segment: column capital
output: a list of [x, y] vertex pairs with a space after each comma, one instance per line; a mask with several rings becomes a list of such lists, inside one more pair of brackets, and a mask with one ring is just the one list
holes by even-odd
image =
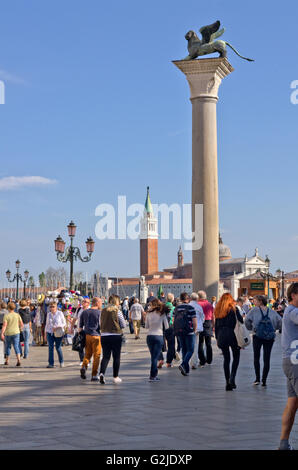
[[173, 64], [179, 68], [186, 76], [190, 87], [191, 99], [199, 98], [203, 99], [208, 98], [218, 99], [218, 89], [223, 78], [231, 73], [234, 69], [227, 59], [228, 58], [211, 58], [207, 59], [185, 60], [173, 61]]

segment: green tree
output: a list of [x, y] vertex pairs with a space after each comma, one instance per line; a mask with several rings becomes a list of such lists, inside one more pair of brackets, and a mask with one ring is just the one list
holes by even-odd
[[37, 277], [39, 277], [39, 281], [40, 287], [46, 287], [46, 277], [44, 272], [43, 272]]

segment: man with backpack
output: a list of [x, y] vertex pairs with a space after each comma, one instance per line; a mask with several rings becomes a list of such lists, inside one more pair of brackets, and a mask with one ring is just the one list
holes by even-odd
[[197, 329], [197, 323], [196, 312], [194, 308], [189, 303], [190, 299], [188, 294], [185, 292], [180, 294], [180, 299], [181, 303], [175, 308], [174, 315], [174, 333], [179, 339], [181, 343], [182, 353], [182, 362], [179, 368], [182, 375], [187, 376], [189, 375], [189, 362], [193, 354], [195, 345], [195, 333]]
[[254, 307], [249, 311], [245, 318], [245, 325], [247, 329], [253, 331], [253, 341], [254, 361], [254, 365], [256, 377], [253, 385], [260, 385], [260, 356], [262, 346], [263, 348], [263, 360], [264, 364], [262, 376], [262, 386], [266, 388], [266, 382], [270, 367], [270, 362], [271, 352], [275, 338], [275, 331], [281, 329], [282, 323], [281, 317], [273, 310], [267, 307], [267, 297], [262, 295], [258, 295], [254, 297]]

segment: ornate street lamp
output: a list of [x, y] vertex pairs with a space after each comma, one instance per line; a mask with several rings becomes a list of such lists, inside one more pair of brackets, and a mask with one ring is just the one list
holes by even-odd
[[65, 248], [65, 243], [61, 237], [60, 234], [54, 242], [55, 242], [55, 251], [59, 253], [63, 253]]
[[268, 303], [269, 301], [269, 291], [270, 275], [269, 269], [270, 267], [270, 260], [268, 256], [269, 255], [266, 255], [265, 262], [266, 266], [268, 269], [267, 273], [266, 271], [267, 283], [268, 299]]
[[283, 270], [278, 269], [276, 272], [278, 278], [280, 282], [280, 290], [279, 294], [281, 295], [282, 299], [284, 299], [285, 294], [284, 290], [285, 291], [284, 287], [285, 273]]
[[54, 240], [55, 245], [55, 249], [57, 256], [58, 261], [63, 262], [70, 262], [70, 290], [74, 290], [73, 273], [73, 262], [79, 259], [80, 261], [85, 262], [89, 262], [94, 251], [94, 247], [95, 243], [93, 239], [89, 237], [86, 242], [86, 248], [88, 256], [83, 257], [81, 256], [79, 248], [73, 246], [73, 240], [75, 236], [77, 227], [72, 220], [67, 226], [68, 230], [68, 234], [71, 240], [70, 246], [65, 249], [65, 243], [60, 235]]
[[71, 221], [67, 227], [68, 229], [68, 235], [71, 237], [75, 237], [76, 229], [77, 228], [73, 221]]
[[90, 236], [86, 241], [86, 249], [88, 253], [93, 253], [94, 251], [95, 242], [94, 241]]
[[11, 271], [9, 270], [6, 271], [6, 275], [7, 279], [9, 282], [14, 282], [15, 280], [17, 285], [16, 294], [16, 300], [18, 300], [19, 296], [19, 282], [23, 282], [24, 284], [24, 298], [26, 294], [26, 283], [28, 279], [29, 275], [29, 271], [27, 269], [24, 273], [24, 279], [19, 272], [20, 264], [21, 264], [19, 260], [18, 259], [15, 263], [17, 272], [13, 277], [11, 280], [10, 276], [11, 278]]
[[283, 270], [281, 272], [282, 291], [282, 299], [284, 299], [285, 295], [284, 282], [285, 278], [285, 274]]
[[27, 270], [25, 271], [24, 272], [24, 281], [23, 279], [24, 286], [23, 293], [25, 299], [26, 297], [26, 284], [28, 280], [29, 276], [29, 271]]

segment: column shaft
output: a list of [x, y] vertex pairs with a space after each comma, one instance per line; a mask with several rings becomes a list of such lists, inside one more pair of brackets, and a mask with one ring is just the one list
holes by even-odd
[[192, 271], [193, 281], [193, 290], [196, 292], [201, 289], [206, 291], [208, 298], [218, 295], [219, 265], [219, 253], [218, 236], [219, 232], [218, 219], [218, 184], [217, 161], [217, 135], [216, 108], [217, 98], [213, 97], [200, 97], [192, 99], [192, 123], [193, 127], [192, 134], [192, 181], [193, 231], [195, 231], [195, 212], [194, 210], [195, 204], [203, 204], [203, 227], [198, 227], [199, 230], [203, 230], [203, 247], [199, 250], [193, 250], [192, 255], [193, 267]]
[[[190, 87], [192, 106], [192, 209], [192, 221], [193, 233], [195, 229], [195, 204], [203, 204], [203, 227], [196, 227], [196, 232], [203, 231], [203, 246], [199, 249], [193, 248], [192, 278], [194, 291], [202, 290], [206, 291], [209, 301], [213, 295], [218, 297], [219, 273], [219, 234], [218, 211], [218, 183], [217, 160], [217, 136], [216, 105], [218, 98], [218, 88], [223, 78], [234, 70], [226, 58], [212, 58], [187, 61], [174, 61], [175, 65], [185, 74]], [[195, 239], [201, 239], [196, 233]]]

